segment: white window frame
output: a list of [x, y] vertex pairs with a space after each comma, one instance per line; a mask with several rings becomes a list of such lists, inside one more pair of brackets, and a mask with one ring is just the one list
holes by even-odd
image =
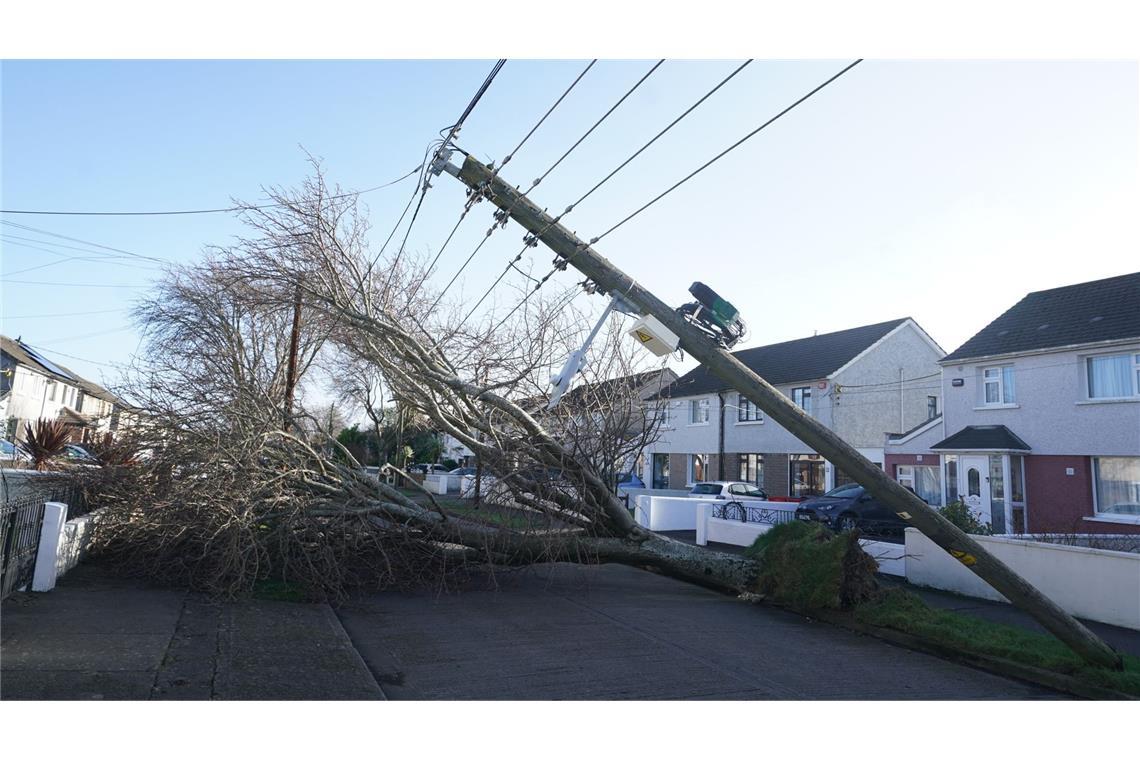
[[1098, 494], [1099, 460], [1104, 459], [1140, 459], [1140, 457], [1090, 457], [1091, 485], [1093, 504], [1093, 518], [1084, 518], [1096, 521], [1113, 522], [1132, 524], [1140, 524], [1140, 514], [1135, 515], [1107, 512], [1101, 513]]
[[[698, 482], [706, 482], [708, 478], [709, 454], [688, 454], [687, 480], [687, 484], [691, 486]], [[701, 458], [704, 472], [704, 477], [699, 479], [695, 477], [695, 465], [697, 458]]]
[[[742, 395], [738, 393], [736, 396], [737, 408], [737, 419], [736, 424], [741, 425], [763, 424], [764, 420], [764, 416], [758, 406]], [[744, 416], [743, 420], [741, 417], [742, 413]]]
[[[711, 414], [711, 403], [708, 397], [699, 399], [690, 399], [689, 406], [690, 426], [706, 425], [710, 424]], [[703, 419], [697, 420], [699, 411]]]
[[[981, 392], [980, 405], [985, 408], [1017, 407], [1016, 384], [1013, 364], [985, 366], [981, 368]], [[986, 390], [991, 381], [997, 384], [997, 401], [992, 402], [988, 400]], [[1009, 396], [1007, 401], [1006, 386], [1007, 370], [1009, 374], [1009, 379], [1015, 381], [1010, 383]], [[991, 372], [996, 372], [996, 378], [991, 379], [986, 375]]]
[[[1133, 400], [1140, 396], [1140, 351], [1134, 349], [1130, 351], [1091, 355], [1082, 357], [1082, 381], [1085, 392], [1085, 400], [1093, 403], [1123, 400]], [[1108, 396], [1096, 397], [1092, 396], [1092, 389], [1089, 376], [1092, 361], [1096, 359], [1120, 358], [1118, 357], [1131, 357], [1130, 370], [1130, 377], [1132, 385], [1132, 394], [1125, 396], [1106, 397]]]

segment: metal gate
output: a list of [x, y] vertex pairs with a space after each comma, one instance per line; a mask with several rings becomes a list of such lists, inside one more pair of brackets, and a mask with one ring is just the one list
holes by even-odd
[[2, 552], [0, 559], [0, 599], [6, 598], [15, 590], [31, 584], [41, 535], [46, 499], [39, 494], [6, 501], [0, 508], [0, 548]]

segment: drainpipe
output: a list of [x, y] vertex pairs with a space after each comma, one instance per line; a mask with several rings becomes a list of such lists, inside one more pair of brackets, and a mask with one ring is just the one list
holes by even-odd
[[719, 410], [718, 441], [718, 480], [725, 480], [725, 465], [724, 461], [725, 451], [724, 447], [725, 407], [725, 397], [723, 391], [718, 391]]

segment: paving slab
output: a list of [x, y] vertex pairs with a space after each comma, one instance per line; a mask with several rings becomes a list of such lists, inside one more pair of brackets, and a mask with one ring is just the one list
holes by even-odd
[[121, 699], [132, 700], [155, 699], [384, 699], [384, 694], [328, 605], [253, 600], [237, 603], [215, 603], [198, 594], [154, 587], [144, 581], [116, 578], [95, 566], [81, 566], [53, 591], [45, 594], [21, 594], [5, 602], [0, 611], [0, 699]]
[[770, 607], [755, 605], [671, 579], [616, 564], [592, 567], [556, 563], [498, 577], [499, 590], [476, 587], [457, 594], [387, 593], [360, 595], [337, 611], [354, 643], [391, 699], [1027, 699], [1057, 697], [1052, 692], [910, 651]]

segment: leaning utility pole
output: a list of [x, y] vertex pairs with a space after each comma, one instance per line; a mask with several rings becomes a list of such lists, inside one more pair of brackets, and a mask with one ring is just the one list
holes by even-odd
[[766, 414], [843, 471], [1013, 603], [1025, 611], [1090, 664], [1117, 669], [1122, 667], [1122, 658], [1095, 635], [985, 549], [981, 544], [959, 529], [822, 424], [792, 403], [789, 399], [668, 306], [562, 226], [481, 162], [467, 156], [461, 169], [447, 163], [439, 167], [484, 195], [563, 259], [596, 283], [600, 292], [619, 297], [654, 318], [679, 337], [679, 345], [714, 374], [762, 409]]

